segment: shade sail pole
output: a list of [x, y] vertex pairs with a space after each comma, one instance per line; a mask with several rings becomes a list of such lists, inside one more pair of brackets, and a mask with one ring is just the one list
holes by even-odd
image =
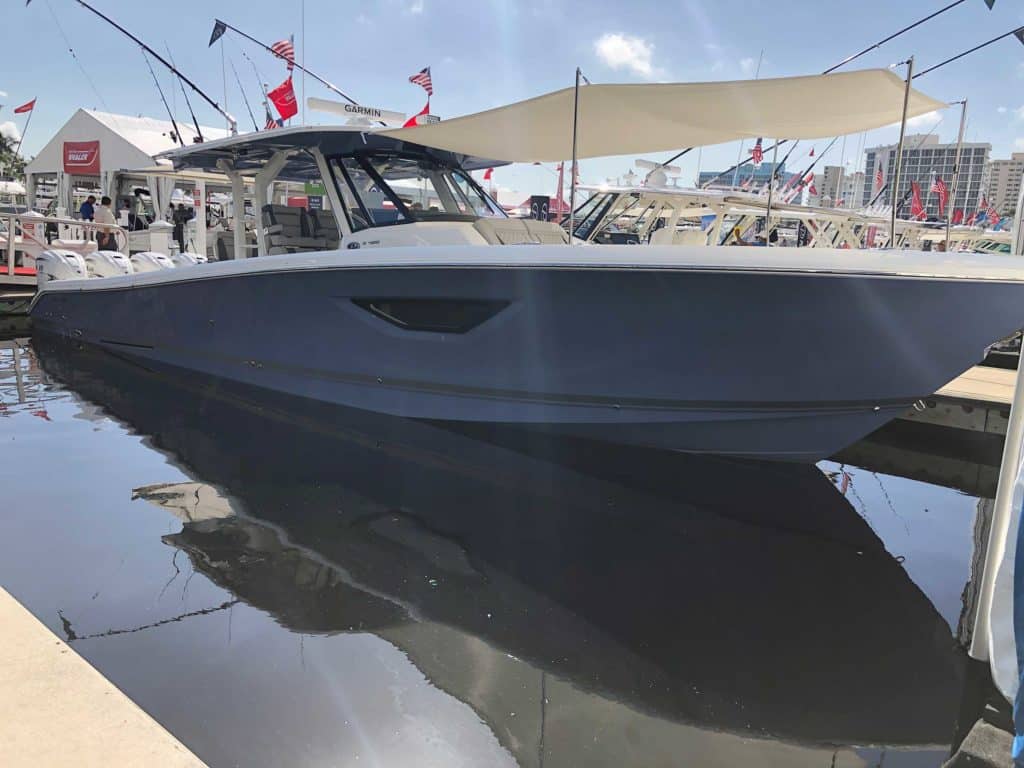
[[573, 113], [572, 142], [571, 175], [569, 229], [570, 245], [573, 244], [575, 225], [575, 221], [577, 178], [577, 155], [578, 121], [579, 95], [581, 75], [581, 70], [577, 66], [575, 76], [574, 102]]
[[960, 168], [962, 152], [962, 147], [965, 129], [965, 120], [968, 101], [965, 97], [960, 103], [962, 107], [955, 158], [952, 173], [946, 213], [946, 251], [950, 251], [951, 221], [955, 204]]
[[769, 178], [768, 189], [768, 195], [766, 211], [765, 243], [766, 247], [770, 247], [771, 243], [771, 216], [773, 193], [776, 175], [778, 171], [778, 163], [777, 150], [779, 142], [776, 142], [773, 151], [773, 168]]
[[903, 104], [902, 114], [892, 189], [892, 207], [890, 219], [890, 249], [896, 245], [896, 225], [899, 189], [902, 167], [902, 153], [904, 144], [907, 120], [907, 115], [913, 72], [914, 57], [912, 55], [906, 62], [907, 68], [906, 83]]

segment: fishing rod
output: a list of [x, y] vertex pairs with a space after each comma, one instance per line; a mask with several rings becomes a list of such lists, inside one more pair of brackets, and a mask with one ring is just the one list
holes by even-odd
[[253, 123], [255, 131], [259, 131], [259, 127], [252, 111], [251, 107], [244, 89], [242, 86], [237, 70], [232, 60], [229, 59], [237, 84], [240, 90], [247, 110]]
[[[237, 120], [232, 116], [185, 75], [136, 36], [129, 32], [122, 26], [83, 0], [74, 0], [80, 5], [105, 21], [130, 39], [177, 76], [228, 121], [232, 135], [237, 135]], [[33, 0], [25, 0], [27, 5]]]
[[[285, 59], [271, 47], [231, 25], [219, 19], [215, 19], [215, 25], [209, 41], [210, 47], [229, 29], [266, 50], [278, 58]], [[305, 73], [353, 105], [358, 106], [357, 102], [327, 80], [306, 68], [292, 58], [286, 60], [289, 65], [294, 67]]]
[[[200, 143], [204, 141], [204, 137], [186, 90], [179, 77], [178, 83], [193, 121], [196, 132], [197, 142]], [[175, 64], [169, 45], [165, 42], [165, 46], [168, 52], [168, 56], [172, 64]]]
[[[967, 0], [954, 0], [956, 1], [907, 26], [878, 42], [824, 70], [821, 74], [828, 74], [892, 40], [931, 19], [961, 4]], [[1024, 27], [1020, 27], [946, 60], [932, 67], [914, 75], [914, 79], [933, 70], [1011, 35], [1016, 35], [1024, 45]], [[708, 184], [748, 163], [749, 159], [733, 166], [707, 183]], [[664, 163], [669, 164], [691, 151], [692, 147], [683, 150]], [[784, 139], [763, 150], [766, 152], [784, 144], [788, 141]], [[995, 1], [985, 0], [986, 4], [991, 9]]]
[[143, 57], [152, 76], [162, 102], [167, 112], [174, 131], [174, 135], [181, 147], [186, 146], [172, 111], [168, 104], [161, 86], [150, 63], [149, 58], [143, 49]]
[[1012, 35], [1016, 37], [1024, 45], [1024, 26], [1021, 26], [978, 45], [928, 68], [914, 75], [912, 79], [915, 79], [958, 59]]

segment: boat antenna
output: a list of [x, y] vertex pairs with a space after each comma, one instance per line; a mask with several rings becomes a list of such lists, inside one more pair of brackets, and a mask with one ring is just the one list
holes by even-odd
[[226, 119], [229, 125], [232, 135], [237, 135], [237, 120], [231, 115], [192, 81], [172, 64], [138, 38], [112, 19], [96, 9], [84, 0], [74, 0], [80, 5], [105, 21], [137, 44], [147, 53], [180, 78], [180, 80], [198, 94], [212, 107]]
[[255, 131], [259, 131], [259, 126], [253, 113], [245, 91], [242, 85], [236, 68], [232, 60], [229, 59], [237, 84], [240, 90], [248, 113], [253, 123]]
[[144, 49], [142, 53], [155, 84], [163, 104], [172, 124], [174, 135], [180, 145], [184, 147], [185, 143], [172, 111], [167, 102], [165, 95], [152, 67]]
[[[203, 135], [189, 98], [186, 90], [180, 78], [177, 79], [195, 128], [196, 132], [196, 143], [200, 143], [204, 141]], [[172, 64], [175, 64], [169, 45], [165, 42], [165, 47], [167, 48], [168, 56]]]

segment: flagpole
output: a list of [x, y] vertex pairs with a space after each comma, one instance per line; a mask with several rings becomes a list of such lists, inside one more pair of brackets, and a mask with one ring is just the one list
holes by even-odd
[[904, 62], [907, 66], [907, 73], [898, 145], [895, 163], [891, 197], [893, 202], [890, 219], [891, 226], [889, 247], [894, 248], [896, 240], [897, 199], [901, 177], [902, 167], [902, 153], [904, 144], [909, 100], [913, 75], [914, 56]]
[[577, 66], [575, 77], [572, 141], [572, 153], [570, 199], [569, 229], [570, 245], [573, 245], [575, 219], [577, 178], [577, 155], [578, 121], [579, 94], [581, 74], [581, 70]]
[[35, 103], [34, 102], [32, 108], [30, 111], [17, 146], [14, 152], [16, 158], [20, 152], [20, 151], [24, 138], [27, 133], [35, 107]]
[[960, 103], [962, 107], [958, 134], [957, 147], [952, 174], [949, 198], [947, 202], [946, 221], [946, 251], [950, 251], [951, 221], [955, 205], [960, 169], [963, 141], [965, 129], [965, 120], [968, 101], [965, 97]]

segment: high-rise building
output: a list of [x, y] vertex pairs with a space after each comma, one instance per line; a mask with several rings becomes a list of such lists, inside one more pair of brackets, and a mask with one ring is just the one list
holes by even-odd
[[840, 185], [838, 199], [835, 204], [839, 208], [841, 200], [842, 207], [850, 209], [859, 209], [864, 205], [863, 197], [865, 175], [863, 171], [858, 171], [851, 173], [847, 171], [843, 176]]
[[993, 159], [989, 164], [989, 174], [986, 195], [988, 202], [993, 205], [1001, 216], [1014, 216], [1021, 186], [1021, 181], [1024, 174], [1024, 153], [1012, 153], [1010, 159]]
[[[910, 216], [910, 192], [912, 181], [920, 185], [922, 202], [928, 217], [939, 217], [939, 195], [929, 192], [934, 178], [939, 177], [950, 187], [957, 144], [940, 144], [935, 135], [911, 135], [905, 137], [899, 193], [897, 197], [903, 203], [899, 214], [904, 217]], [[949, 202], [953, 209], [962, 209], [966, 216], [975, 211], [982, 193], [986, 189], [988, 160], [992, 145], [985, 143], [964, 143], [956, 199]], [[896, 144], [865, 149], [866, 161], [863, 194], [865, 204], [888, 205], [892, 202], [892, 183], [895, 170]], [[878, 197], [877, 173], [880, 166], [882, 170], [883, 192]]]

